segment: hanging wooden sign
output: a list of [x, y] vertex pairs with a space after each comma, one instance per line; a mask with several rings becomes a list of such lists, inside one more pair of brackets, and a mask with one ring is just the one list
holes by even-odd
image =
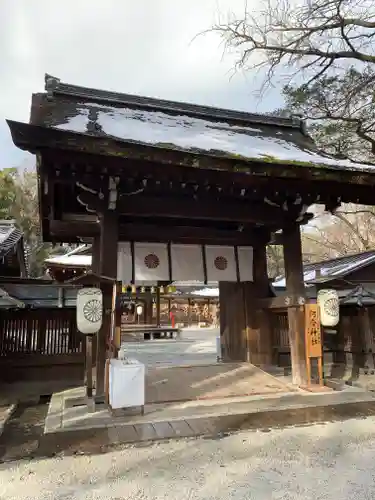
[[306, 344], [307, 354], [309, 358], [317, 358], [322, 356], [322, 343], [321, 332], [320, 319], [319, 308], [318, 304], [309, 303], [305, 305], [305, 326]]
[[320, 317], [319, 305], [315, 303], [307, 303], [305, 306], [305, 340], [306, 354], [307, 370], [308, 384], [311, 385], [311, 359], [316, 358], [318, 362], [318, 368], [319, 384], [323, 386], [323, 373], [322, 360], [323, 356], [322, 345], [322, 339]]

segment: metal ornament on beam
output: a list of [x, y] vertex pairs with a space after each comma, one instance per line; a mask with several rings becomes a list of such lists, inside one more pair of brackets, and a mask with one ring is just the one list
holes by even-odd
[[[76, 186], [84, 192], [77, 196], [77, 201], [86, 208], [88, 212], [94, 212], [102, 211], [105, 209], [112, 210], [116, 210], [118, 198], [118, 186], [120, 179], [118, 176], [114, 177], [110, 176], [108, 179], [108, 189], [105, 195], [102, 190], [98, 190], [87, 184], [80, 182], [76, 182]], [[94, 198], [85, 197], [84, 193], [94, 195]]]

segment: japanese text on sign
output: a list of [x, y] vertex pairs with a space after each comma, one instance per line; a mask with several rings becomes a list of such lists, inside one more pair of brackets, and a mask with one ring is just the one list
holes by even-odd
[[305, 307], [305, 327], [306, 341], [307, 355], [311, 358], [316, 357], [320, 357], [322, 354], [321, 329], [319, 311], [317, 304], [307, 304]]

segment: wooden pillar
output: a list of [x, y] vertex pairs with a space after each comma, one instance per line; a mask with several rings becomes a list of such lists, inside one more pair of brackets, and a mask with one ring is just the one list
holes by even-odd
[[333, 378], [343, 378], [345, 374], [346, 370], [347, 360], [347, 354], [345, 351], [345, 333], [347, 320], [348, 318], [342, 315], [343, 309], [344, 308], [340, 307], [340, 319], [339, 323], [337, 327], [337, 333], [331, 336], [332, 340], [331, 347], [333, 351], [332, 356], [331, 374], [329, 375]]
[[267, 270], [266, 245], [259, 245], [253, 249], [253, 282], [235, 283], [219, 283], [220, 299], [220, 329], [223, 361], [246, 361], [258, 365], [270, 365], [272, 361], [272, 332], [268, 314], [257, 306], [257, 300], [269, 296], [269, 288]]
[[267, 258], [266, 245], [258, 245], [253, 248], [253, 282], [244, 283], [245, 318], [247, 331], [247, 360], [252, 363], [258, 365], [265, 365], [267, 366], [272, 364], [272, 338], [271, 319], [268, 312], [256, 306], [257, 299], [267, 298], [269, 295], [269, 285], [267, 269]]
[[115, 320], [114, 331], [114, 346], [116, 351], [115, 353], [117, 358], [117, 353], [121, 346], [121, 321], [122, 313], [121, 308], [117, 306], [118, 302], [118, 298], [121, 293], [121, 283], [116, 283], [113, 300], [114, 320]]
[[92, 256], [91, 271], [96, 274], [100, 274], [100, 234], [93, 239], [92, 246]]
[[159, 328], [161, 323], [160, 318], [161, 309], [160, 294], [160, 289], [161, 288], [157, 287], [156, 292], [156, 324]]
[[152, 301], [152, 297], [147, 297], [147, 299], [145, 299], [145, 323], [148, 324], [152, 324], [152, 312], [153, 306]]
[[[92, 248], [92, 260], [91, 269], [94, 274], [100, 275], [100, 235], [98, 235], [93, 239]], [[92, 339], [92, 361], [95, 367], [96, 366], [97, 354], [98, 335], [94, 335]]]
[[187, 322], [188, 320], [188, 326], [191, 327], [192, 321], [192, 307], [191, 298], [188, 298], [188, 317]]
[[171, 299], [168, 298], [167, 300], [168, 306], [168, 324], [171, 323], [170, 315], [171, 311]]
[[[302, 255], [300, 229], [299, 225], [295, 224], [283, 229], [283, 242], [286, 283], [286, 291], [287, 295], [305, 297], [305, 291], [303, 273]], [[288, 325], [291, 356], [292, 374], [293, 384], [298, 385], [303, 385], [307, 384], [306, 362], [305, 355], [304, 313], [304, 308], [299, 306], [288, 307]]]
[[375, 368], [374, 363], [374, 339], [371, 324], [368, 308], [367, 307], [363, 307], [358, 311], [359, 315], [360, 326], [364, 356], [363, 365], [366, 372], [373, 373]]
[[225, 282], [219, 282], [220, 310], [220, 332], [222, 352], [222, 359], [224, 362], [239, 361], [247, 361], [247, 333], [246, 326], [243, 287], [243, 283]]
[[[107, 346], [111, 335], [112, 321], [112, 312], [113, 286], [108, 284], [102, 285], [103, 297], [103, 325], [98, 333], [97, 350], [96, 375], [96, 402], [104, 402], [105, 398], [105, 371], [107, 352]], [[116, 213], [108, 210], [101, 214], [100, 249], [100, 274], [108, 277], [117, 278], [117, 258], [118, 236], [118, 223]]]

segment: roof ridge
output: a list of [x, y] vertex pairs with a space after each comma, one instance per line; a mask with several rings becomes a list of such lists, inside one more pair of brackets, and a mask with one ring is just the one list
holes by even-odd
[[114, 106], [118, 105], [135, 106], [139, 109], [140, 108], [168, 111], [171, 113], [181, 112], [198, 117], [209, 117], [219, 120], [221, 119], [234, 122], [248, 123], [275, 126], [288, 127], [298, 129], [306, 136], [305, 122], [297, 117], [292, 117], [288, 118], [263, 114], [252, 113], [244, 111], [221, 108], [178, 101], [174, 101], [112, 91], [108, 91], [86, 87], [65, 83], [58, 78], [45, 73], [45, 89], [47, 93], [47, 97], [50, 99], [57, 95], [61, 95], [70, 96], [78, 98], [89, 99], [94, 102], [107, 103]]
[[373, 253], [374, 253], [375, 256], [375, 249], [373, 250], [367, 250], [362, 252], [352, 253], [342, 256], [335, 258], [333, 258], [316, 262], [308, 263], [304, 265], [304, 269], [316, 266], [329, 264], [335, 262], [339, 262], [352, 257], [358, 257]]

